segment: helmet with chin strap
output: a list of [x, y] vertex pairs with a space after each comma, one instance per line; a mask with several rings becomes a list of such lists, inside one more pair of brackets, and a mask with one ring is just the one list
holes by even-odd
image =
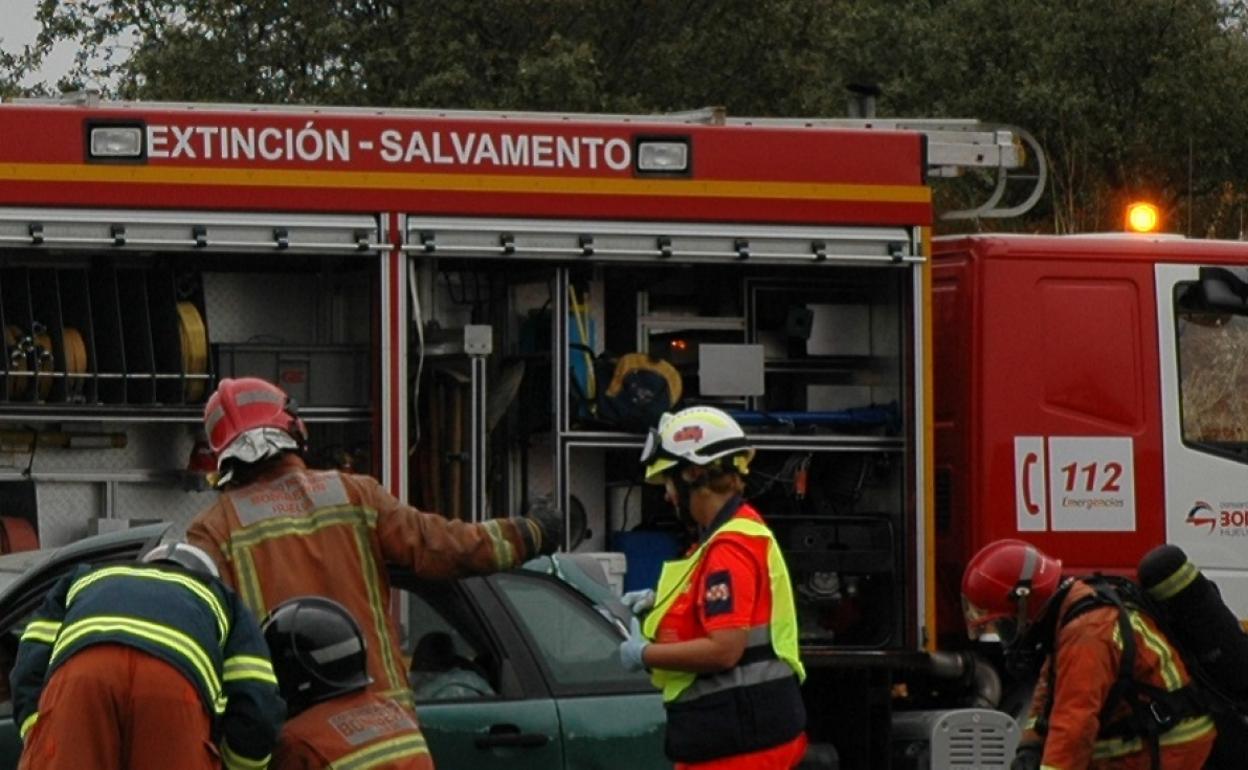
[[995, 634], [999, 640], [1008, 645], [1021, 638], [1029, 626], [1039, 620], [1049, 602], [1057, 592], [1062, 582], [1062, 563], [1024, 541], [1012, 539], [994, 541], [983, 548], [971, 559], [964, 572], [961, 591], [968, 636], [973, 640]]
[[739, 424], [723, 410], [707, 406], [692, 406], [675, 413], [666, 413], [661, 416], [658, 426], [650, 431], [640, 460], [645, 466], [646, 483], [661, 484], [666, 473], [684, 463], [700, 466], [708, 466], [729, 458], [731, 468], [741, 475], [748, 474], [748, 466], [755, 452]]

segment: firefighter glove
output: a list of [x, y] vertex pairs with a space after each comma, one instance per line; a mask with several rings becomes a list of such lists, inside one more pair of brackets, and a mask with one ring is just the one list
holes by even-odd
[[629, 637], [620, 644], [619, 649], [620, 660], [624, 668], [629, 671], [643, 671], [646, 667], [643, 658], [644, 649], [649, 645], [649, 641], [643, 636], [638, 619], [634, 617], [631, 622]]
[[655, 601], [655, 592], [650, 589], [643, 589], [624, 593], [621, 597], [621, 602], [635, 615], [640, 615], [653, 608]]
[[1010, 766], [1010, 770], [1037, 770], [1041, 767], [1042, 753], [1042, 745], [1035, 743], [1027, 743], [1019, 746], [1016, 752], [1013, 760]]
[[531, 499], [526, 516], [536, 524], [540, 532], [540, 542], [537, 555], [547, 555], [555, 552], [563, 545], [564, 537], [564, 514], [554, 503], [552, 498], [544, 496]]

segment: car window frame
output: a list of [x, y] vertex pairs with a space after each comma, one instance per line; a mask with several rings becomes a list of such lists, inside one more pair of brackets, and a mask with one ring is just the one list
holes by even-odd
[[485, 697], [430, 700], [417, 700], [415, 706], [439, 704], [468, 704], [484, 701], [518, 701], [553, 698], [552, 694], [538, 665], [527, 645], [514, 626], [514, 621], [480, 577], [466, 577], [448, 581], [420, 579], [406, 569], [391, 570], [391, 588], [399, 590], [420, 593], [424, 590], [433, 591], [448, 591], [460, 597], [477, 628], [482, 643], [490, 646], [490, 651], [499, 661], [498, 681], [495, 695]]
[[[501, 575], [491, 575], [484, 579], [490, 591], [494, 593], [498, 606], [505, 612], [516, 632], [521, 637], [545, 680], [546, 685], [555, 697], [599, 696], [606, 695], [648, 694], [656, 692], [647, 678], [608, 680], [593, 683], [565, 684], [558, 681], [544, 659], [540, 644], [530, 633], [526, 624], [518, 615], [518, 611], [506, 597], [506, 590], [495, 583]], [[544, 582], [573, 601], [585, 607], [589, 615], [619, 635], [618, 619], [606, 612], [578, 590], [556, 577], [538, 572], [521, 570], [514, 570], [507, 573], [500, 573], [507, 579], [512, 578]]]

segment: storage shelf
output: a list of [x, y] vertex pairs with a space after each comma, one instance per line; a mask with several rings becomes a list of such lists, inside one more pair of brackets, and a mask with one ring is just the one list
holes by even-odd
[[881, 366], [882, 357], [860, 356], [813, 356], [806, 358], [765, 358], [764, 363], [766, 372], [811, 372], [844, 371], [860, 372]]
[[[751, 444], [758, 449], [787, 450], [847, 451], [904, 452], [908, 443], [903, 438], [847, 435], [761, 434], [746, 431]], [[643, 435], [618, 432], [574, 430], [560, 434], [560, 440], [569, 445], [591, 447], [643, 447], [645, 439]]]
[[691, 315], [663, 314], [649, 314], [639, 316], [638, 321], [639, 327], [652, 333], [658, 330], [687, 331], [698, 330], [711, 330], [742, 331], [746, 330], [746, 320], [742, 317], [715, 317]]
[[[10, 404], [0, 407], [0, 422], [10, 421], [31, 422], [149, 422], [197, 424], [203, 420], [203, 408], [182, 406], [155, 406], [79, 405], [55, 404]], [[372, 418], [371, 410], [366, 408], [301, 407], [298, 414], [306, 423], [341, 423], [366, 421]]]

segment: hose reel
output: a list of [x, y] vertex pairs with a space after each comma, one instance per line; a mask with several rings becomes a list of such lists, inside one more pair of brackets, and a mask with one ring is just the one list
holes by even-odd
[[9, 373], [6, 384], [6, 395], [10, 400], [23, 398], [28, 385], [27, 378], [24, 373], [28, 371], [26, 352], [21, 344], [24, 337], [21, 327], [11, 324], [5, 327], [4, 336], [7, 361], [7, 368]]
[[65, 327], [62, 336], [62, 349], [66, 363], [67, 379], [67, 393], [71, 401], [81, 401], [84, 396], [87, 367], [87, 351], [83, 335], [76, 327]]
[[[183, 301], [177, 303], [179, 333], [181, 345], [183, 371], [187, 377], [183, 396], [187, 402], [197, 402], [203, 399], [207, 385], [208, 357], [209, 350], [206, 327], [199, 311], [193, 302]], [[201, 376], [192, 378], [195, 374]]]

